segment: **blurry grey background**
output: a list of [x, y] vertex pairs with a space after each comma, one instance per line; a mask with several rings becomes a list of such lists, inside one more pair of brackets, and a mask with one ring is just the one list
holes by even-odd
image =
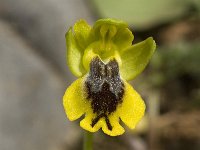
[[85, 2], [81, 0], [8, 0], [0, 0], [0, 150], [37, 150], [51, 149], [49, 150], [65, 149], [67, 141], [72, 142], [73, 140], [73, 135], [76, 136], [75, 130], [71, 133], [73, 127], [71, 127], [72, 123], [69, 122], [65, 116], [62, 105], [62, 97], [67, 86], [75, 79], [69, 71], [66, 65], [66, 59], [65, 55], [66, 51], [65, 44], [65, 33], [69, 27], [78, 19], [83, 18], [92, 23], [92, 18]]
[[185, 149], [195, 150], [200, 148], [199, 120], [200, 110], [200, 71], [199, 67], [200, 63], [200, 5], [198, 0], [154, 0], [150, 1], [144, 0], [139, 1], [135, 0], [125, 0], [123, 1], [111, 0], [0, 0], [0, 150], [60, 150], [81, 149], [82, 137], [82, 130], [78, 125], [79, 121], [73, 122], [69, 122], [66, 117], [62, 105], [62, 97], [66, 88], [76, 78], [70, 73], [66, 64], [65, 31], [79, 19], [83, 18], [92, 25], [98, 18], [110, 17], [124, 20], [128, 22], [134, 33], [136, 42], [143, 40], [149, 36], [153, 36], [158, 44], [158, 49], [150, 64], [145, 72], [133, 82], [134, 86], [144, 98], [148, 106], [147, 110], [147, 114], [136, 133], [128, 130], [125, 135], [115, 138], [108, 137], [101, 133], [95, 134], [95, 149], [146, 150], [150, 149], [154, 150], [159, 149]]

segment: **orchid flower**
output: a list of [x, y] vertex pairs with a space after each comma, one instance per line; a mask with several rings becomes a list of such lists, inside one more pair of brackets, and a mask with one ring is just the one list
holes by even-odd
[[132, 33], [128, 28], [128, 25], [122, 21], [111, 19], [101, 19], [95, 22], [92, 28], [86, 21], [82, 20], [77, 21], [74, 26], [70, 28], [66, 34], [67, 56], [67, 63], [70, 70], [78, 79], [69, 86], [66, 91], [63, 98], [63, 103], [66, 114], [69, 120], [74, 121], [84, 115], [84, 117], [80, 122], [80, 126], [84, 129], [91, 132], [96, 132], [101, 128], [103, 132], [111, 136], [115, 136], [123, 134], [125, 130], [120, 124], [120, 120], [131, 129], [134, 129], [143, 116], [145, 111], [145, 104], [141, 97], [128, 82], [133, 79], [144, 70], [154, 52], [156, 45], [152, 37], [150, 37], [140, 43], [133, 45], [132, 44], [134, 37]]

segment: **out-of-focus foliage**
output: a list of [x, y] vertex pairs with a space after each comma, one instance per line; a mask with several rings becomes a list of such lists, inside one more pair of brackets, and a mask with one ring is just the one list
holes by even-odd
[[154, 59], [152, 59], [151, 64], [152, 69], [155, 70], [155, 81], [154, 83], [162, 85], [163, 84], [169, 80], [171, 80], [177, 78], [177, 77], [182, 75], [187, 74], [199, 80], [200, 72], [200, 63], [199, 59], [200, 55], [200, 45], [197, 43], [190, 44], [186, 43], [182, 43], [169, 47], [164, 47], [157, 51], [154, 56]]
[[[195, 42], [191, 43], [184, 42], [180, 43], [176, 43], [175, 45], [168, 47], [165, 46], [160, 48], [154, 56], [151, 62], [150, 66], [152, 70], [151, 76], [148, 76], [149, 85], [150, 84], [164, 93], [162, 98], [163, 102], [163, 106], [165, 110], [173, 109], [177, 110], [179, 106], [185, 109], [196, 108], [200, 108], [200, 73], [200, 63], [199, 59], [200, 55], [200, 44]], [[162, 110], [162, 105], [161, 108]]]
[[179, 19], [180, 17], [187, 16], [189, 12], [194, 11], [200, 14], [200, 1], [198, 0], [93, 0], [90, 2], [93, 2], [96, 8], [96, 10], [100, 17], [106, 17], [122, 19], [131, 24], [133, 25], [134, 29], [139, 30], [147, 29], [160, 24], [169, 22], [176, 19]]

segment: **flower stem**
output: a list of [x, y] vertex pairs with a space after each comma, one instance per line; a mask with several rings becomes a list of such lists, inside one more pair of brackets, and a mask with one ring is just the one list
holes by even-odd
[[86, 131], [84, 131], [84, 137], [83, 150], [92, 150], [93, 140], [93, 133]]

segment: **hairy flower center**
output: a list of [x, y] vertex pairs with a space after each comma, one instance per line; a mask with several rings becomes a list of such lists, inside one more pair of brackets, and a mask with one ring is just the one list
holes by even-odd
[[122, 99], [124, 94], [124, 84], [122, 80], [120, 79], [119, 68], [118, 64], [116, 60], [112, 60], [105, 64], [97, 57], [91, 61], [90, 66], [90, 72], [85, 82], [86, 89], [88, 94], [87, 99], [91, 101], [91, 106], [93, 110], [93, 111], [97, 116], [97, 117], [93, 119], [91, 126], [93, 127], [99, 120], [100, 118], [104, 117], [109, 130], [112, 130], [112, 127], [108, 118], [109, 115], [115, 111], [118, 105], [118, 104], [122, 103]]

